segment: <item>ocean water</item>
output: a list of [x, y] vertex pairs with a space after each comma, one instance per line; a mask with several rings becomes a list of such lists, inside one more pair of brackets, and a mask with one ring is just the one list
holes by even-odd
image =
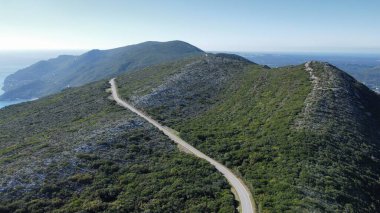
[[[29, 66], [37, 62], [42, 60], [46, 60], [52, 58], [65, 54], [74, 55], [79, 55], [85, 51], [79, 50], [55, 50], [53, 51], [0, 51], [0, 95], [4, 93], [2, 89], [4, 81], [7, 76], [12, 74], [21, 69]], [[0, 109], [6, 106], [15, 104], [31, 100], [17, 100], [15, 101], [0, 101]]]

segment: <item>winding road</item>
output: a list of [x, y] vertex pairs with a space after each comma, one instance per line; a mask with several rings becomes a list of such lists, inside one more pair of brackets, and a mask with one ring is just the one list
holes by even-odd
[[112, 95], [113, 99], [120, 105], [126, 108], [135, 113], [156, 127], [166, 135], [172, 140], [194, 155], [207, 161], [211, 164], [220, 172], [224, 175], [230, 184], [235, 190], [237, 195], [240, 202], [241, 210], [242, 213], [255, 213], [256, 211], [253, 199], [249, 190], [247, 186], [230, 170], [226, 167], [220, 163], [209, 157], [192, 146], [183, 140], [175, 134], [168, 128], [162, 125], [147, 115], [137, 109], [120, 98], [118, 94], [115, 79], [110, 80]]

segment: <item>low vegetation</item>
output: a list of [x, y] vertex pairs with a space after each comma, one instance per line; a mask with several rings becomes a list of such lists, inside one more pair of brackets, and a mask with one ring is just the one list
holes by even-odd
[[177, 147], [168, 138], [152, 126], [130, 112], [116, 105], [108, 96], [106, 90], [109, 86], [106, 80], [79, 88], [68, 89], [61, 93], [32, 102], [4, 108], [0, 110], [0, 168], [2, 172], [0, 179], [0, 212], [179, 212], [235, 212], [237, 205], [226, 179], [206, 162], [177, 150]]

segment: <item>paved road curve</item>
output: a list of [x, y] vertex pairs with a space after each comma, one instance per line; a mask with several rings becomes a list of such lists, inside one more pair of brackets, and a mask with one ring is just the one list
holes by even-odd
[[113, 99], [120, 105], [130, 110], [146, 120], [155, 126], [172, 140], [176, 143], [180, 145], [193, 154], [198, 157], [204, 159], [210, 163], [215, 166], [215, 168], [221, 172], [226, 178], [232, 186], [236, 191], [240, 201], [242, 213], [255, 213], [256, 211], [254, 206], [254, 202], [251, 196], [251, 194], [247, 186], [235, 175], [226, 167], [201, 152], [189, 144], [173, 133], [167, 128], [163, 126], [131, 105], [121, 99], [118, 94], [115, 79], [111, 79], [110, 81]]

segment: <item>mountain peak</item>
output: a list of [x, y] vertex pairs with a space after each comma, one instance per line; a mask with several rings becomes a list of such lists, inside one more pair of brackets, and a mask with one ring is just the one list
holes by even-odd
[[216, 57], [220, 57], [227, 58], [240, 61], [250, 63], [255, 64], [255, 63], [241, 56], [234, 54], [220, 53], [215, 54]]
[[173, 49], [179, 51], [185, 51], [183, 50], [201, 53], [204, 53], [204, 51], [195, 46], [183, 41], [179, 40], [173, 40], [171, 41], [148, 41], [136, 44], [126, 46], [114, 49], [110, 49], [109, 51], [120, 49], [136, 49], [149, 48], [153, 48], [156, 50], [161, 49], [165, 51], [165, 49]]

